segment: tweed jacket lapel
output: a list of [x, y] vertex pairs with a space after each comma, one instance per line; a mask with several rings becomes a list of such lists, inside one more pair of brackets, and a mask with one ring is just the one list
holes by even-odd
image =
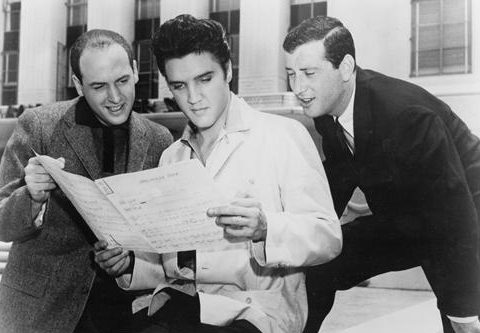
[[150, 145], [150, 141], [148, 135], [147, 129], [144, 123], [139, 119], [140, 115], [139, 115], [134, 112], [133, 111], [130, 118], [129, 149], [129, 159], [127, 163], [127, 172], [132, 172], [142, 170], [144, 165], [148, 150]]
[[77, 124], [75, 120], [75, 110], [78, 103], [69, 109], [65, 115], [64, 120], [67, 126], [64, 131], [65, 137], [81, 163], [87, 172], [91, 179], [96, 179], [100, 178], [101, 172], [101, 167], [94, 151], [95, 144], [92, 133], [89, 127]]

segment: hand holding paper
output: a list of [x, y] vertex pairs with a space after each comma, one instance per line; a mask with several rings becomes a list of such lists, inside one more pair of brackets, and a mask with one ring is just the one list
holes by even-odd
[[90, 179], [63, 171], [52, 159], [45, 156], [37, 156], [38, 159], [79, 212], [98, 238], [107, 241], [109, 246], [141, 251], [162, 253], [202, 249], [214, 249], [227, 242], [223, 237], [223, 231], [214, 223], [214, 219], [205, 215], [208, 207], [225, 205], [224, 198], [207, 172], [198, 160], [191, 160], [157, 168], [99, 179], [94, 182]]
[[[29, 159], [27, 166], [24, 168], [25, 174], [25, 182], [28, 190], [33, 200], [37, 202], [42, 203], [47, 200], [50, 194], [50, 191], [56, 188], [56, 184], [52, 178], [42, 165], [36, 156]], [[65, 162], [64, 158], [60, 158], [56, 160], [50, 157], [45, 156], [46, 159], [50, 159], [52, 164], [56, 164], [59, 169], [63, 169]]]

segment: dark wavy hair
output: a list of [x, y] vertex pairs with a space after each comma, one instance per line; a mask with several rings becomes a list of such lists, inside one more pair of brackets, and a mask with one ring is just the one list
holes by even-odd
[[99, 29], [94, 29], [86, 32], [76, 39], [70, 50], [70, 62], [73, 72], [78, 79], [82, 82], [82, 76], [79, 63], [81, 55], [86, 48], [93, 49], [100, 49], [115, 44], [119, 44], [126, 52], [131, 66], [133, 69], [133, 52], [131, 47], [124, 37], [117, 33], [109, 30]]
[[289, 53], [293, 53], [297, 47], [312, 41], [322, 41], [325, 49], [325, 58], [337, 69], [347, 53], [355, 59], [355, 48], [352, 36], [348, 29], [343, 25], [341, 21], [333, 17], [321, 16], [317, 16], [303, 21], [289, 32], [285, 38], [283, 44], [284, 50]]
[[206, 52], [211, 53], [221, 66], [225, 75], [231, 58], [230, 48], [226, 39], [225, 31], [220, 23], [210, 19], [198, 19], [190, 15], [183, 14], [167, 21], [159, 27], [152, 38], [152, 46], [153, 52], [156, 58], [158, 67], [162, 75], [166, 77], [165, 72], [165, 65], [166, 61], [176, 58], [181, 58], [192, 53], [200, 54]]

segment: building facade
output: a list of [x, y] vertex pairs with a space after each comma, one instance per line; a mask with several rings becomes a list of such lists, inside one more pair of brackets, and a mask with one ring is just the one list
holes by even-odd
[[200, 17], [210, 17], [222, 23], [228, 33], [233, 55], [233, 71], [232, 90], [261, 106], [270, 101], [281, 101], [277, 97], [289, 90], [285, 74], [282, 41], [288, 29], [307, 17], [323, 14], [340, 18], [353, 34], [356, 43], [358, 64], [420, 85], [447, 102], [470, 126], [476, 133], [480, 134], [480, 96], [480, 2], [476, 0], [325, 0], [61, 0], [3, 0], [0, 26], [4, 31], [0, 34], [2, 81], [0, 85], [0, 105], [41, 104], [70, 98], [76, 95], [68, 62], [68, 50], [75, 38], [88, 29], [105, 28], [119, 32], [132, 43], [139, 66], [140, 81], [137, 87], [137, 99], [162, 100], [170, 95], [163, 79], [157, 70], [154, 58], [150, 52], [150, 36], [159, 24], [181, 13], [188, 13]]

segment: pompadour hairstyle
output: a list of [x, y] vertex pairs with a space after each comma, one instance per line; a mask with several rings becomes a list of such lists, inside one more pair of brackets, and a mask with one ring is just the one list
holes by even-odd
[[325, 59], [332, 63], [335, 68], [338, 68], [346, 54], [350, 54], [355, 60], [355, 48], [352, 36], [348, 29], [343, 25], [341, 21], [333, 17], [321, 16], [310, 18], [303, 21], [289, 32], [285, 38], [283, 44], [284, 50], [289, 53], [293, 53], [298, 46], [314, 41], [322, 41], [325, 49]]
[[226, 75], [228, 67], [231, 58], [230, 49], [226, 38], [225, 31], [220, 23], [210, 19], [198, 19], [190, 15], [183, 14], [167, 21], [159, 27], [152, 38], [152, 48], [161, 74], [166, 77], [165, 72], [165, 62], [171, 59], [181, 58], [192, 53], [200, 54], [206, 52], [211, 53], [221, 66]]

